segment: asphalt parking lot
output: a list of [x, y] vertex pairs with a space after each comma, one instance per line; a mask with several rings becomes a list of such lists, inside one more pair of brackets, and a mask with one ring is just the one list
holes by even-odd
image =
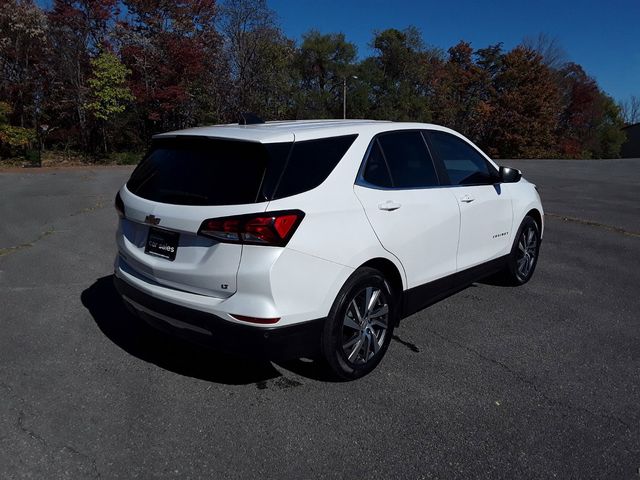
[[111, 283], [116, 215], [112, 205], [114, 193], [129, 175], [130, 168], [97, 168], [0, 173], [0, 478], [259, 478], [263, 479], [346, 478], [639, 478], [640, 454], [640, 160], [590, 161], [542, 161], [508, 161], [539, 185], [548, 215], [540, 262], [533, 280], [524, 287], [510, 288], [480, 283], [403, 321], [383, 363], [370, 375], [354, 383], [332, 383], [317, 364], [300, 362], [274, 364], [239, 361], [164, 336], [133, 319], [119, 303]]

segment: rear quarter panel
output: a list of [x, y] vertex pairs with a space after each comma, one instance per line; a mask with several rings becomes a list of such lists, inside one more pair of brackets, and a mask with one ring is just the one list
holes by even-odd
[[400, 272], [406, 289], [405, 273], [398, 259], [384, 249], [375, 234], [353, 189], [359, 168], [365, 152], [374, 133], [365, 131], [360, 133], [350, 148], [326, 180], [315, 189], [296, 195], [272, 201], [268, 204], [268, 210], [299, 209], [305, 212], [305, 217], [290, 241], [287, 248], [311, 255], [355, 269], [373, 258], [385, 258], [394, 263]]

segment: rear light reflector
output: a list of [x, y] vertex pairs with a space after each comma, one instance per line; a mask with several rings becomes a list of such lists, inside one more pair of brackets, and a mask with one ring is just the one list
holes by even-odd
[[236, 319], [241, 321], [259, 324], [273, 324], [278, 322], [281, 318], [262, 318], [232, 314], [230, 315]]
[[281, 211], [208, 219], [203, 222], [197, 234], [213, 238], [221, 242], [273, 246], [285, 246], [288, 242], [304, 217], [304, 212], [297, 210]]

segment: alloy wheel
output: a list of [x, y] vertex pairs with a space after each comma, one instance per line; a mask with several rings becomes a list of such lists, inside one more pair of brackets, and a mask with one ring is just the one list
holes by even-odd
[[356, 365], [364, 365], [378, 354], [384, 344], [389, 324], [389, 306], [385, 293], [378, 287], [368, 286], [357, 293], [349, 303], [344, 316], [342, 334], [342, 347], [344, 355], [349, 362]]
[[534, 267], [537, 255], [537, 250], [538, 242], [537, 233], [534, 227], [530, 225], [522, 232], [518, 241], [518, 253], [516, 263], [517, 267], [517, 271], [521, 278], [526, 279]]

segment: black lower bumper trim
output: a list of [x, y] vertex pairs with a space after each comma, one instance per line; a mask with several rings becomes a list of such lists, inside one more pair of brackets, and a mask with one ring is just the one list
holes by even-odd
[[176, 327], [160, 318], [144, 312], [139, 312], [141, 318], [154, 327], [176, 336], [229, 353], [252, 357], [276, 359], [288, 359], [313, 356], [319, 353], [321, 336], [325, 321], [324, 318], [288, 326], [276, 327], [255, 327], [233, 323], [212, 314], [180, 306], [151, 296], [133, 287], [114, 275], [115, 286], [121, 296], [126, 297], [148, 310], [210, 332], [210, 335], [185, 328]]

